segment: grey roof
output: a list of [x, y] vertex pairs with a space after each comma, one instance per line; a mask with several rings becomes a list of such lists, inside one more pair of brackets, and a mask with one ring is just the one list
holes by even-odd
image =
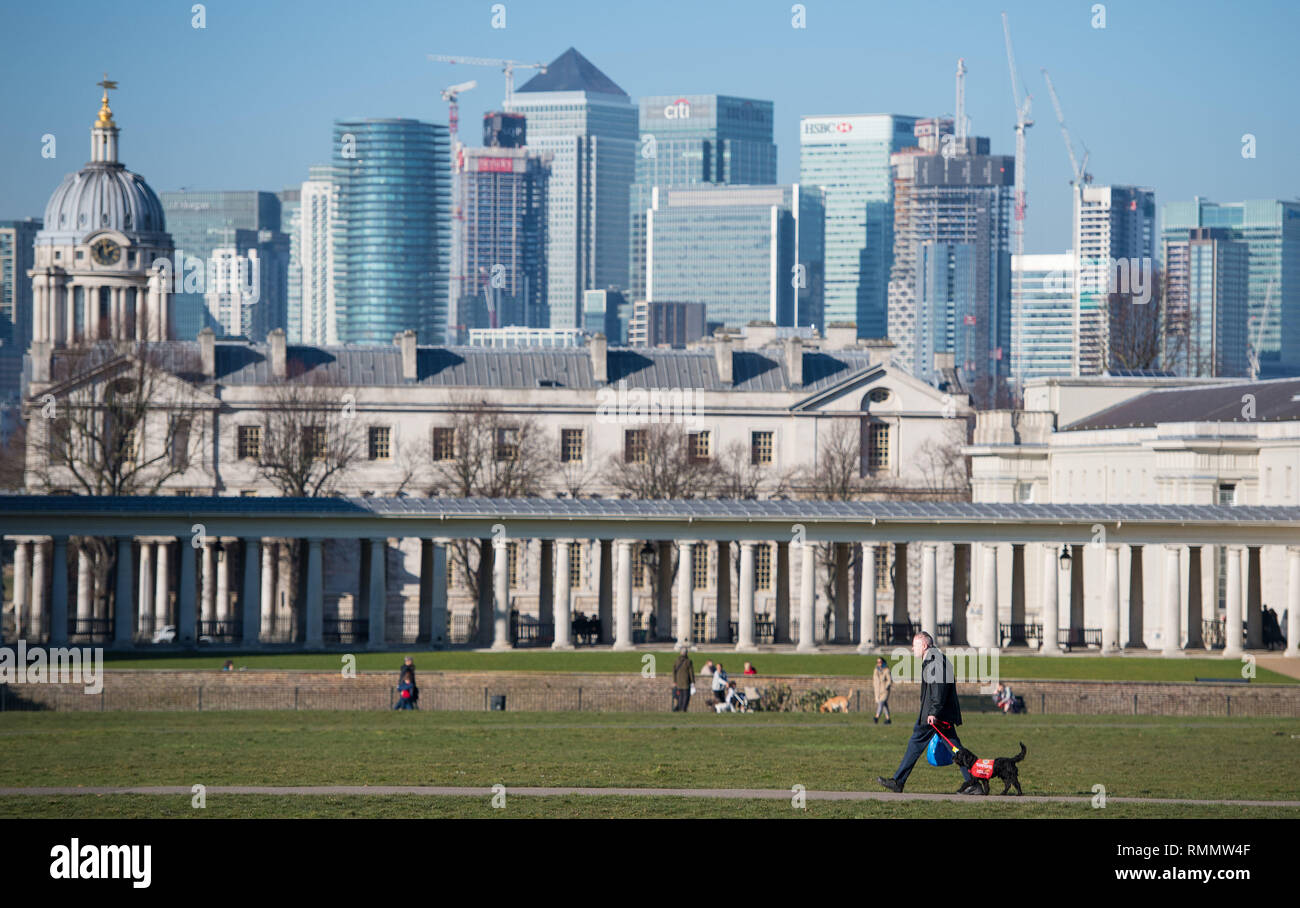
[[165, 234], [165, 216], [159, 198], [143, 178], [116, 162], [89, 162], [78, 172], [67, 174], [46, 205], [42, 230], [37, 239], [38, 244], [74, 243], [96, 231], [110, 229], [126, 234], [139, 242], [158, 245], [170, 245]]
[[[1197, 421], [1214, 422], [1250, 422], [1300, 419], [1300, 377], [1265, 381], [1233, 381], [1207, 386], [1155, 389], [1105, 409], [1064, 427], [1063, 431], [1131, 427], [1152, 427], [1160, 423]], [[1253, 415], [1248, 406], [1253, 404]]]
[[349, 516], [555, 518], [607, 518], [787, 521], [792, 519], [839, 521], [984, 521], [1055, 524], [1068, 523], [1217, 522], [1263, 524], [1300, 521], [1300, 507], [1133, 504], [1037, 504], [893, 501], [836, 502], [805, 500], [748, 500], [724, 499], [660, 500], [520, 498], [514, 499], [462, 498], [277, 498], [140, 496], [136, 497], [0, 495], [0, 514], [97, 515], [107, 514], [283, 516], [344, 517]]
[[[391, 345], [349, 345], [330, 347], [289, 345], [286, 353], [289, 376], [342, 387], [419, 385], [443, 387], [536, 389], [546, 387], [593, 390], [602, 386], [594, 380], [589, 348], [550, 348], [420, 347], [417, 351], [417, 380], [407, 383], [402, 377], [401, 350]], [[869, 350], [803, 351], [803, 386], [791, 388], [783, 352], [778, 348], [733, 351], [733, 385], [720, 382], [712, 348], [692, 350], [645, 348], [610, 348], [607, 353], [609, 383], [615, 386], [624, 381], [628, 388], [758, 392], [796, 391], [811, 395], [873, 370]], [[271, 375], [268, 345], [226, 340], [215, 343], [216, 380], [227, 385], [267, 385], [275, 383]], [[161, 366], [190, 380], [199, 380], [200, 355], [198, 342], [181, 341], [150, 345]], [[118, 355], [112, 343], [102, 342], [90, 350], [88, 368]]]
[[517, 93], [565, 91], [583, 91], [616, 95], [627, 97], [626, 93], [585, 57], [575, 49], [571, 47], [547, 66], [546, 72], [537, 74], [520, 88], [516, 89]]

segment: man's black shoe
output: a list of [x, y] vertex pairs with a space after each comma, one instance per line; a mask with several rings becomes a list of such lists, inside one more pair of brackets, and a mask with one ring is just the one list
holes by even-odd
[[903, 789], [895, 779], [891, 778], [887, 779], [883, 777], [878, 777], [877, 780], [885, 789], [895, 793], [902, 793]]

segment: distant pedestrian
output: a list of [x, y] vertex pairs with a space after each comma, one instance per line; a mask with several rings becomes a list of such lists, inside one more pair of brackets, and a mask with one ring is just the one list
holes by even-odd
[[728, 682], [728, 677], [720, 662], [715, 665], [712, 683], [712, 691], [716, 702], [720, 703], [725, 702]]
[[399, 682], [401, 676], [405, 674], [409, 674], [409, 678], [412, 689], [412, 708], [418, 708], [419, 690], [416, 680], [415, 666], [411, 657], [408, 656], [404, 658], [403, 664], [399, 672]]
[[745, 662], [743, 674], [747, 676], [756, 676], [757, 674], [756, 670], [753, 665], [749, 662]]
[[394, 705], [393, 710], [414, 710], [414, 684], [413, 673], [404, 671], [401, 676], [397, 691], [397, 701]]
[[674, 686], [673, 693], [673, 704], [672, 711], [688, 712], [690, 698], [694, 691], [695, 676], [693, 663], [689, 656], [687, 647], [683, 646], [680, 650], [673, 671]]
[[883, 713], [886, 725], [892, 724], [888, 701], [892, 686], [892, 675], [883, 657], [878, 657], [876, 666], [873, 675], [873, 691], [876, 707], [873, 723], [878, 723]]
[[706, 662], [700, 671], [700, 675], [712, 675], [715, 669], [713, 660], [706, 660]]

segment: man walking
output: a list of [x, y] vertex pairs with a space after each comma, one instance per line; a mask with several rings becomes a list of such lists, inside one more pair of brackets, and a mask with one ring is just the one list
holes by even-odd
[[[937, 727], [958, 747], [961, 743], [954, 729], [962, 723], [952, 665], [934, 644], [933, 638], [927, 632], [919, 632], [912, 639], [913, 658], [921, 664], [921, 685], [919, 714], [902, 761], [892, 778], [878, 777], [877, 781], [889, 791], [901, 793], [916, 762], [924, 752]], [[957, 793], [964, 794], [969, 790], [980, 791], [971, 787], [971, 777], [967, 768], [961, 768], [964, 783]]]
[[673, 673], [674, 682], [672, 711], [687, 711], [695, 679], [695, 675], [692, 661], [689, 657], [687, 647], [683, 646], [680, 650], [678, 658], [674, 666]]

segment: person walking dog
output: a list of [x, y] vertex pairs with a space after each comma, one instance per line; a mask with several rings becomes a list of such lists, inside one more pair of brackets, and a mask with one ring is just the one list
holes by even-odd
[[695, 675], [692, 661], [689, 657], [687, 647], [683, 646], [680, 650], [673, 671], [674, 686], [672, 711], [680, 711], [684, 712], [688, 710], [691, 694], [694, 688]]
[[888, 704], [888, 700], [892, 686], [892, 677], [884, 657], [878, 657], [876, 666], [873, 676], [873, 687], [876, 707], [873, 724], [878, 722], [883, 712], [886, 726], [892, 723]]
[[[878, 777], [877, 781], [887, 790], [901, 793], [916, 762], [925, 751], [930, 739], [934, 737], [936, 728], [940, 728], [956, 747], [962, 745], [954, 729], [962, 723], [952, 665], [937, 647], [929, 634], [923, 631], [915, 635], [912, 642], [913, 656], [921, 665], [920, 711], [900, 766], [891, 778]], [[957, 793], [964, 794], [971, 788], [972, 778], [967, 768], [961, 767], [964, 783]]]

